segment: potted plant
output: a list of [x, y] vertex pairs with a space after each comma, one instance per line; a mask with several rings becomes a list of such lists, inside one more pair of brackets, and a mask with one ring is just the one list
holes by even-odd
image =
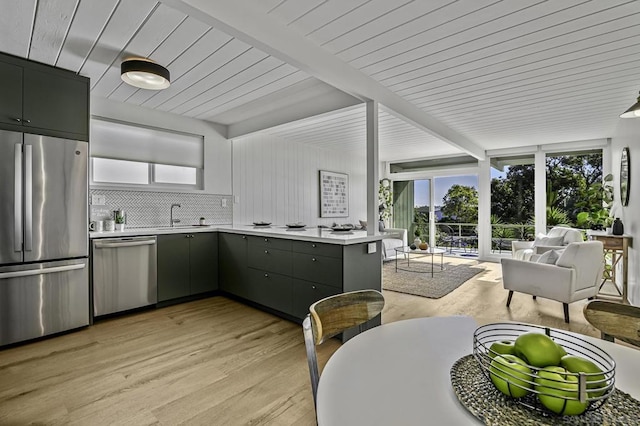
[[114, 212], [114, 219], [117, 231], [123, 231], [124, 229], [125, 219], [125, 215], [123, 210], [117, 210], [115, 211]]
[[604, 178], [602, 183], [593, 184], [587, 191], [587, 199], [589, 210], [578, 213], [576, 217], [577, 226], [583, 228], [588, 228], [594, 230], [602, 230], [611, 227], [614, 219], [611, 215], [611, 209], [613, 205], [613, 175], [608, 173]]
[[380, 181], [379, 190], [379, 220], [382, 222], [386, 222], [391, 216], [391, 208], [393, 204], [392, 199], [391, 181], [385, 178]]

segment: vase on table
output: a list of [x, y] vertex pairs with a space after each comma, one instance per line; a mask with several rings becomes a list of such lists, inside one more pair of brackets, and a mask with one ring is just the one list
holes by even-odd
[[623, 235], [624, 233], [624, 226], [620, 218], [616, 218], [613, 223], [612, 228], [612, 234], [615, 235]]

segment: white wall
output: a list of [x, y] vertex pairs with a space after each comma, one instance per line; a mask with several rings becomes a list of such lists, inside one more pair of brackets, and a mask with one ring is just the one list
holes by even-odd
[[[620, 217], [624, 225], [625, 234], [633, 236], [633, 246], [629, 251], [628, 281], [629, 285], [629, 300], [632, 305], [640, 306], [640, 284], [638, 280], [640, 276], [640, 181], [636, 176], [640, 176], [640, 119], [620, 119], [612, 140], [612, 172], [614, 176], [614, 193], [616, 217]], [[620, 198], [619, 185], [620, 161], [623, 147], [628, 147], [630, 151], [630, 189], [629, 203], [627, 207], [622, 207], [619, 202]]]
[[[366, 159], [364, 151], [361, 156], [326, 150], [299, 143], [295, 143], [279, 138], [267, 135], [254, 135], [233, 141], [233, 193], [240, 201], [234, 202], [233, 219], [235, 225], [250, 224], [256, 221], [265, 221], [280, 225], [292, 222], [302, 222], [310, 226], [350, 223], [357, 224], [359, 219], [366, 220]], [[349, 174], [349, 217], [335, 218], [319, 218], [319, 170], [324, 170]]]
[[204, 136], [204, 161], [205, 165], [204, 184], [204, 189], [201, 193], [224, 195], [230, 195], [232, 191], [232, 179], [231, 142], [226, 139], [225, 127], [201, 120], [193, 119], [161, 111], [155, 111], [150, 109], [113, 101], [97, 97], [91, 97], [91, 115], [108, 118], [130, 123], [195, 134]]

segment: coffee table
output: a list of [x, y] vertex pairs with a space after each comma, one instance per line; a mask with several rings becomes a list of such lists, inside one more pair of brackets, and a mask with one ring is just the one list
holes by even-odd
[[[394, 249], [396, 252], [395, 263], [395, 267], [396, 273], [399, 269], [411, 272], [423, 272], [421, 271], [411, 269], [410, 262], [411, 257], [420, 257], [431, 256], [431, 277], [433, 277], [434, 271], [434, 255], [440, 254], [440, 268], [438, 272], [445, 270], [443, 263], [443, 256], [446, 250], [437, 248], [430, 248], [425, 250], [417, 249], [414, 250], [407, 246], [403, 247], [398, 247]], [[402, 253], [407, 260], [407, 264], [406, 268], [398, 267], [398, 256]]]

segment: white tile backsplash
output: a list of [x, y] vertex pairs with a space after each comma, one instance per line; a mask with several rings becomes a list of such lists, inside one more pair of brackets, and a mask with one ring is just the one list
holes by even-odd
[[111, 217], [111, 211], [122, 208], [126, 214], [126, 223], [128, 227], [149, 227], [170, 225], [170, 210], [171, 204], [181, 204], [180, 208], [174, 208], [174, 218], [180, 220], [182, 225], [198, 224], [200, 217], [204, 217], [208, 225], [232, 224], [232, 196], [207, 194], [162, 192], [90, 189], [91, 200], [96, 196], [104, 196], [105, 205], [91, 205], [91, 220], [103, 220]]

